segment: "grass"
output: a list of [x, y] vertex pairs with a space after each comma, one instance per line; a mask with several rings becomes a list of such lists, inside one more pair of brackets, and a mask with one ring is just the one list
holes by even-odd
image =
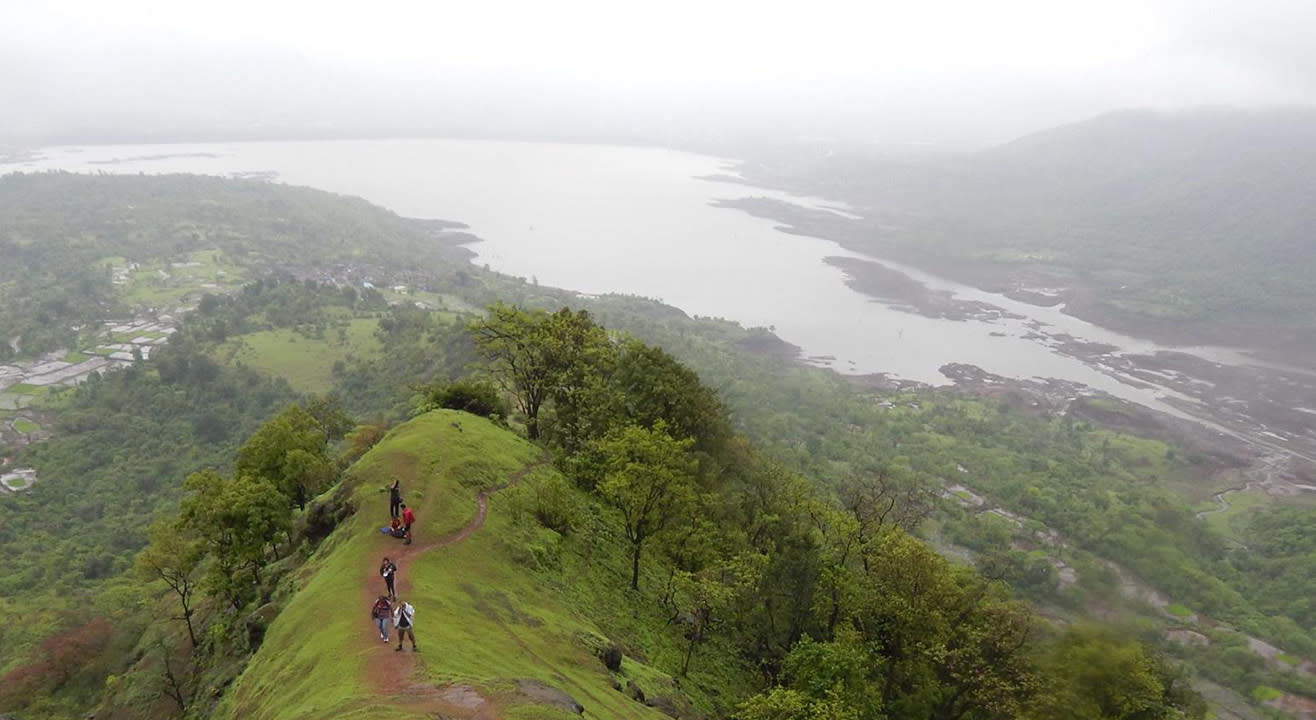
[[296, 391], [310, 393], [328, 391], [332, 385], [332, 370], [334, 363], [350, 354], [366, 356], [380, 352], [383, 348], [373, 334], [377, 324], [376, 319], [352, 319], [340, 329], [332, 328], [325, 332], [323, 339], [310, 339], [288, 328], [253, 333], [233, 338], [219, 348], [216, 355], [224, 362], [241, 362], [261, 372], [274, 376], [284, 377]]
[[15, 432], [26, 434], [30, 434], [40, 431], [40, 426], [36, 423], [25, 418], [20, 418], [13, 421], [12, 426]]
[[1241, 542], [1248, 518], [1255, 510], [1270, 504], [1271, 499], [1264, 491], [1249, 490], [1229, 493], [1224, 497], [1230, 508], [1226, 510], [1209, 514], [1204, 519], [1209, 527], [1220, 534]]
[[1122, 433], [1102, 431], [1093, 434], [1091, 451], [1109, 453], [1120, 460], [1121, 464], [1141, 480], [1149, 482], [1160, 482], [1171, 469], [1173, 463], [1167, 459], [1167, 445], [1160, 441]]
[[24, 383], [18, 383], [8, 388], [6, 392], [11, 394], [33, 396], [40, 396], [48, 393], [50, 390], [49, 386], [41, 386]]
[[73, 351], [64, 356], [63, 361], [72, 364], [77, 364], [88, 360], [91, 356], [81, 352]]
[[512, 561], [499, 537], [511, 527], [506, 505], [495, 495], [487, 525], [462, 542], [417, 556], [402, 579], [404, 597], [416, 607], [418, 639], [423, 652], [404, 661], [376, 640], [362, 604], [380, 558], [398, 546], [376, 530], [386, 516], [387, 495], [379, 490], [395, 476], [400, 479], [405, 500], [417, 511], [417, 543], [455, 531], [472, 519], [477, 489], [500, 483], [540, 458], [539, 448], [481, 418], [451, 411], [435, 411], [395, 429], [349, 471], [357, 511], [311, 559], [309, 578], [269, 629], [266, 640], [213, 717], [264, 720], [434, 717], [411, 711], [389, 698], [379, 698], [366, 672], [372, 664], [416, 661], [413, 680], [441, 686], [458, 683], [474, 686], [509, 718], [571, 717], [556, 710], [534, 705], [514, 691], [516, 679], [536, 679], [566, 692], [586, 707], [585, 718], [654, 719], [665, 716], [611, 689], [607, 671], [577, 638], [603, 634], [553, 590]]
[[[137, 305], [159, 307], [170, 307], [183, 303], [188, 297], [210, 292], [219, 293], [242, 284], [245, 274], [243, 268], [227, 261], [219, 250], [204, 250], [191, 253], [184, 258], [182, 265], [176, 266], [171, 262], [163, 260], [142, 263], [139, 269], [131, 275], [124, 291], [127, 301]], [[208, 283], [216, 285], [218, 289], [208, 289], [202, 286]], [[195, 262], [196, 266], [185, 266]]]
[[1252, 692], [1252, 696], [1257, 702], [1262, 703], [1270, 702], [1283, 696], [1283, 692], [1273, 687], [1264, 685], [1258, 685]]
[[1170, 603], [1164, 607], [1165, 612], [1175, 617], [1180, 618], [1188, 617], [1193, 614], [1191, 610], [1185, 606], [1177, 603]]

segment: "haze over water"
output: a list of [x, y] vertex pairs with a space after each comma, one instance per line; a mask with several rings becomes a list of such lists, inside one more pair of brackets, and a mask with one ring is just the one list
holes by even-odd
[[[699, 178], [726, 171], [726, 160], [654, 148], [463, 140], [378, 140], [97, 146], [49, 148], [36, 161], [0, 166], [0, 171], [70, 170], [79, 172], [244, 174], [273, 172], [279, 181], [363, 197], [405, 216], [466, 222], [483, 241], [469, 246], [495, 270], [586, 293], [630, 293], [659, 299], [691, 314], [727, 318], [749, 326], [773, 327], [779, 336], [844, 373], [882, 373], [933, 384], [947, 382], [937, 369], [947, 363], [968, 363], [1007, 377], [1066, 379], [1181, 415], [1158, 399], [1172, 390], [1135, 388], [1117, 379], [1112, 372], [1056, 352], [1042, 335], [1066, 334], [1144, 354], [1163, 348], [1065, 316], [1053, 308], [1039, 308], [903, 268], [921, 282], [964, 298], [988, 302], [1026, 318], [952, 321], [919, 316], [849, 289], [840, 270], [822, 262], [826, 256], [862, 257], [830, 241], [780, 232], [772, 221], [708, 204], [723, 197], [766, 196], [821, 209], [827, 202]], [[1236, 363], [1246, 359], [1221, 349], [1196, 349], [1213, 360]]]

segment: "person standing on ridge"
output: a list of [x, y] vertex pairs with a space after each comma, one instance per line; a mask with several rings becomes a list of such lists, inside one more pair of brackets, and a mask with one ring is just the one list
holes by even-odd
[[392, 613], [390, 604], [387, 596], [381, 595], [372, 607], [371, 616], [378, 628], [381, 640], [385, 642], [389, 642], [388, 631], [389, 620]]
[[396, 564], [392, 562], [390, 558], [384, 557], [380, 567], [379, 573], [386, 583], [387, 595], [391, 600], [396, 600], [395, 583], [397, 568]]
[[402, 504], [400, 489], [400, 480], [395, 476], [391, 484], [388, 488], [390, 495], [390, 517], [395, 518], [399, 517], [399, 509]]
[[400, 505], [402, 512], [401, 518], [404, 526], [404, 544], [412, 544], [412, 527], [415, 521], [415, 517], [413, 512], [404, 502]]
[[394, 606], [393, 615], [393, 624], [398, 633], [399, 643], [395, 651], [400, 652], [403, 648], [403, 643], [407, 636], [410, 635], [413, 653], [418, 651], [414, 630], [414, 607], [402, 600], [397, 600]]

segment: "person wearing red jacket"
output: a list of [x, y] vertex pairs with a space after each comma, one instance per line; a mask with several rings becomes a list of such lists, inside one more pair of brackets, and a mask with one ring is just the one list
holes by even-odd
[[404, 528], [404, 544], [411, 544], [412, 540], [412, 527], [415, 521], [415, 517], [413, 512], [404, 502], [400, 506], [402, 512], [401, 517]]

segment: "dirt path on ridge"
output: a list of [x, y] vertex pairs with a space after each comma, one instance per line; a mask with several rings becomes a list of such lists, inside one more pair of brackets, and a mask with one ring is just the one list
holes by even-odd
[[[403, 652], [395, 652], [397, 635], [390, 622], [390, 642], [386, 645], [378, 638], [377, 633], [363, 628], [361, 644], [373, 646], [380, 657], [371, 659], [367, 666], [367, 679], [380, 700], [395, 708], [412, 711], [422, 716], [459, 720], [497, 720], [500, 716], [497, 706], [470, 687], [458, 686], [439, 688], [415, 677], [426, 648], [413, 654], [408, 646]], [[411, 590], [410, 571], [413, 560], [426, 552], [462, 542], [482, 527], [486, 519], [488, 500], [491, 495], [513, 485], [548, 462], [546, 456], [518, 470], [503, 483], [480, 491], [477, 496], [477, 513], [465, 526], [446, 536], [420, 544], [400, 545], [388, 555], [398, 567], [395, 588], [400, 598], [409, 601]], [[384, 589], [384, 583], [378, 572], [378, 566], [366, 567], [362, 591], [362, 612], [367, 612]], [[418, 646], [424, 646], [424, 637], [418, 639]]]

